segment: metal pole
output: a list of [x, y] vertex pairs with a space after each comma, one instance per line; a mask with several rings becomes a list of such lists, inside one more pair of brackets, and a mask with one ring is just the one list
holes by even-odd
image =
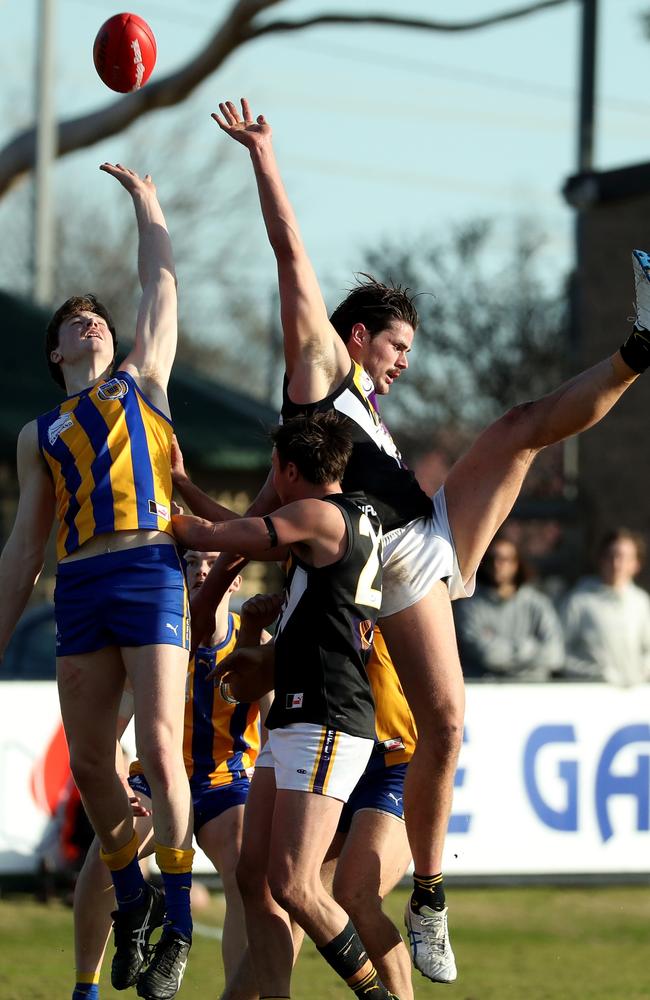
[[582, 16], [580, 74], [579, 116], [577, 168], [579, 173], [591, 170], [593, 166], [595, 120], [596, 57], [597, 39], [597, 0], [582, 0]]
[[33, 297], [40, 304], [51, 305], [54, 291], [54, 225], [51, 190], [52, 165], [56, 157], [56, 147], [57, 139], [53, 97], [54, 89], [54, 36], [55, 0], [39, 0], [38, 41], [36, 79], [36, 159], [34, 181], [33, 251]]
[[[577, 147], [577, 172], [581, 174], [592, 170], [594, 161], [597, 28], [598, 0], [582, 0], [580, 55], [578, 136]], [[570, 289], [570, 328], [569, 359], [572, 375], [580, 365], [582, 333], [581, 326], [582, 309], [581, 264], [585, 239], [585, 213], [588, 209], [578, 207], [576, 211], [574, 235], [575, 257]], [[578, 490], [579, 466], [579, 438], [573, 437], [566, 441], [564, 447], [564, 465], [565, 497], [575, 500]]]

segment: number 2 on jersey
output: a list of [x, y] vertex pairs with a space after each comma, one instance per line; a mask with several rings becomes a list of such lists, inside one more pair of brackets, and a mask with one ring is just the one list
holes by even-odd
[[382, 595], [381, 589], [374, 588], [373, 584], [380, 568], [379, 549], [382, 535], [376, 533], [369, 519], [365, 513], [361, 513], [359, 521], [359, 534], [372, 540], [372, 548], [367, 560], [359, 575], [355, 598], [355, 603], [360, 605], [379, 609], [381, 605]]

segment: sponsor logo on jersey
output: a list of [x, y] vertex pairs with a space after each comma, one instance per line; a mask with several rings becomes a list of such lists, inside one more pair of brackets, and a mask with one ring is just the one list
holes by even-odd
[[405, 745], [401, 737], [395, 737], [382, 741], [378, 741], [375, 745], [376, 751], [384, 753], [388, 753], [392, 751], [401, 750], [405, 750]]
[[129, 389], [128, 383], [124, 380], [117, 378], [113, 378], [101, 386], [98, 390], [97, 394], [98, 398], [105, 401], [119, 399], [124, 397], [128, 393]]
[[289, 709], [300, 709], [303, 705], [304, 693], [289, 693], [286, 697], [286, 707]]
[[73, 426], [74, 422], [72, 414], [68, 413], [64, 413], [55, 420], [48, 428], [48, 439], [51, 446], [53, 446], [61, 434]]
[[148, 502], [148, 509], [150, 513], [154, 514], [166, 520], [169, 520], [169, 508], [166, 506], [150, 499]]
[[364, 393], [369, 394], [374, 392], [375, 387], [371, 377], [364, 369], [362, 369], [360, 381], [361, 387]]

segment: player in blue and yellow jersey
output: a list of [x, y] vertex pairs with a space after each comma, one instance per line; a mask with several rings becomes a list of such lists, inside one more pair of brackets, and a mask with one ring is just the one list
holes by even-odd
[[[258, 994], [250, 962], [244, 960], [246, 949], [246, 932], [243, 908], [235, 876], [241, 843], [244, 811], [250, 779], [260, 747], [260, 713], [265, 714], [272, 699], [271, 693], [258, 703], [236, 704], [221, 697], [218, 682], [210, 675], [235, 646], [240, 630], [240, 617], [229, 610], [230, 597], [241, 585], [238, 576], [217, 609], [214, 631], [208, 646], [200, 648], [190, 662], [187, 676], [184, 727], [184, 755], [194, 803], [194, 833], [199, 845], [213, 863], [222, 879], [226, 904], [222, 948], [226, 992], [237, 973], [237, 997], [253, 1000]], [[96, 841], [88, 854], [75, 889], [75, 948], [77, 969], [98, 984], [109, 928], [113, 897], [110, 880]], [[151, 855], [153, 848], [150, 787], [140, 761], [134, 761], [129, 770], [129, 784], [139, 801], [136, 827], [140, 844], [139, 858]], [[218, 553], [188, 551], [185, 556], [190, 595], [199, 590]], [[133, 701], [126, 695], [121, 712], [121, 731], [127, 723]], [[269, 639], [268, 633], [257, 630], [256, 634], [263, 643]], [[76, 990], [72, 1000], [81, 1000], [84, 994]]]
[[[100, 169], [117, 179], [132, 198], [139, 234], [138, 268], [142, 291], [132, 350], [113, 374], [116, 333], [107, 309], [92, 295], [70, 298], [54, 313], [46, 334], [46, 355], [50, 372], [67, 396], [61, 405], [22, 428], [18, 441], [19, 504], [15, 524], [0, 560], [0, 649], [2, 653], [42, 568], [46, 542], [54, 519], [58, 522], [55, 602], [58, 687], [72, 770], [113, 878], [117, 903], [114, 924], [116, 950], [112, 970], [113, 986], [121, 990], [137, 982], [140, 995], [153, 1000], [175, 996], [191, 944], [190, 888], [192, 859], [192, 803], [182, 755], [182, 705], [189, 647], [188, 597], [170, 523], [171, 485], [170, 457], [172, 429], [166, 391], [178, 339], [176, 280], [170, 239], [151, 176], [141, 178], [127, 167], [105, 163]], [[145, 884], [137, 862], [137, 843], [129, 801], [115, 767], [115, 735], [118, 710], [126, 676], [133, 688], [138, 746], [152, 787], [156, 856], [164, 878], [165, 896]], [[150, 930], [165, 920], [164, 933], [147, 970], [142, 972]]]

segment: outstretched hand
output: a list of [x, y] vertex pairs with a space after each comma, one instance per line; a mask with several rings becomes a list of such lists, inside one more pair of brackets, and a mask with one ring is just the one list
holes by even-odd
[[271, 127], [266, 121], [263, 115], [259, 115], [254, 119], [247, 99], [241, 98], [241, 116], [234, 102], [230, 101], [220, 102], [219, 107], [222, 115], [213, 113], [212, 117], [219, 126], [222, 131], [251, 150], [261, 146], [271, 139], [272, 131]]
[[150, 174], [146, 174], [143, 179], [134, 171], [120, 163], [114, 164], [106, 162], [100, 165], [100, 170], [107, 173], [116, 178], [125, 189], [132, 195], [139, 193], [143, 193], [156, 194], [156, 189], [154, 183]]

